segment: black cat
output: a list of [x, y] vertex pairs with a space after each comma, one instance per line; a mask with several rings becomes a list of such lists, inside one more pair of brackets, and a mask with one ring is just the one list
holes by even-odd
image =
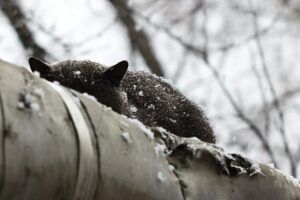
[[212, 129], [202, 110], [184, 96], [175, 88], [165, 80], [150, 73], [139, 71], [140, 72], [127, 71], [128, 65], [127, 61], [122, 61], [111, 67], [106, 67], [97, 63], [89, 61], [85, 61], [67, 60], [52, 64], [48, 64], [36, 58], [30, 57], [29, 62], [32, 71], [38, 71], [42, 77], [50, 81], [56, 81], [65, 86], [81, 92], [85, 92], [96, 97], [99, 102], [110, 107], [115, 111], [126, 116], [137, 119], [148, 126], [160, 126], [177, 135], [185, 137], [196, 137], [206, 142], [215, 143], [215, 137]]

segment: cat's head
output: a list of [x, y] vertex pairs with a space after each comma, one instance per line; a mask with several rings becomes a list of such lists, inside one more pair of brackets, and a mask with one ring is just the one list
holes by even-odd
[[127, 98], [125, 93], [121, 90], [120, 85], [123, 78], [127, 71], [128, 67], [128, 61], [122, 61], [110, 67], [105, 67], [102, 65], [94, 62], [88, 61], [67, 60], [51, 64], [49, 64], [34, 57], [29, 57], [29, 63], [30, 67], [33, 72], [35, 71], [39, 72], [40, 76], [45, 79], [52, 82], [56, 81], [65, 86], [73, 89], [82, 93], [87, 93], [96, 97], [98, 101], [110, 107], [117, 112], [122, 113], [124, 112], [122, 107], [127, 107], [123, 104], [127, 102]]
[[80, 79], [85, 79], [82, 81], [89, 81], [94, 82], [105, 81], [113, 86], [119, 86], [128, 68], [128, 61], [122, 61], [110, 67], [104, 67], [103, 65], [93, 62], [89, 61], [85, 61], [69, 60], [58, 62], [53, 64], [49, 64], [39, 59], [34, 57], [29, 57], [29, 64], [32, 72], [36, 71], [39, 72], [40, 76], [52, 82], [57, 81], [64, 85], [69, 83]]

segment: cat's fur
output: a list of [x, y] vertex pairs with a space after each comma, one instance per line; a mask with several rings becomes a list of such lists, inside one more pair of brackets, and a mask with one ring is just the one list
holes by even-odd
[[184, 96], [176, 89], [165, 80], [150, 73], [139, 71], [140, 72], [127, 71], [128, 65], [127, 61], [122, 61], [111, 67], [106, 67], [97, 63], [89, 61], [68, 60], [52, 64], [45, 63], [36, 58], [30, 57], [29, 62], [32, 71], [40, 72], [41, 77], [51, 81], [56, 81], [65, 86], [81, 92], [85, 92], [96, 97], [99, 102], [108, 106], [118, 113], [123, 114], [129, 117], [136, 118], [148, 126], [160, 126], [177, 135], [187, 137], [197, 137], [203, 141], [215, 143], [215, 137], [212, 129], [202, 110]]

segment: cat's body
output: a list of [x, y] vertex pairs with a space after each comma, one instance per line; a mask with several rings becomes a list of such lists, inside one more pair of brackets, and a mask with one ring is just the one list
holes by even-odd
[[128, 63], [123, 61], [109, 68], [97, 63], [89, 61], [64, 61], [49, 65], [40, 61], [35, 58], [29, 58], [30, 66], [33, 71], [39, 71], [42, 77], [50, 81], [57, 81], [65, 86], [81, 92], [85, 92], [96, 97], [99, 102], [108, 106], [118, 113], [123, 114], [129, 117], [136, 118], [148, 126], [160, 126], [177, 135], [187, 137], [197, 137], [202, 140], [211, 143], [215, 143], [215, 137], [207, 119], [204, 115], [201, 109], [185, 97], [176, 89], [171, 85], [161, 78], [146, 72], [137, 72], [127, 71]]

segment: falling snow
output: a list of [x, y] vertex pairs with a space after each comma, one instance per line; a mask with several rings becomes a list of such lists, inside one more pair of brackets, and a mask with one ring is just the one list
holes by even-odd
[[140, 96], [144, 96], [143, 91], [139, 91], [138, 94]]
[[80, 75], [81, 73], [81, 71], [74, 71], [73, 74], [76, 75]]
[[137, 112], [137, 108], [136, 107], [132, 105], [131, 107], [130, 105], [130, 111], [134, 113]]

